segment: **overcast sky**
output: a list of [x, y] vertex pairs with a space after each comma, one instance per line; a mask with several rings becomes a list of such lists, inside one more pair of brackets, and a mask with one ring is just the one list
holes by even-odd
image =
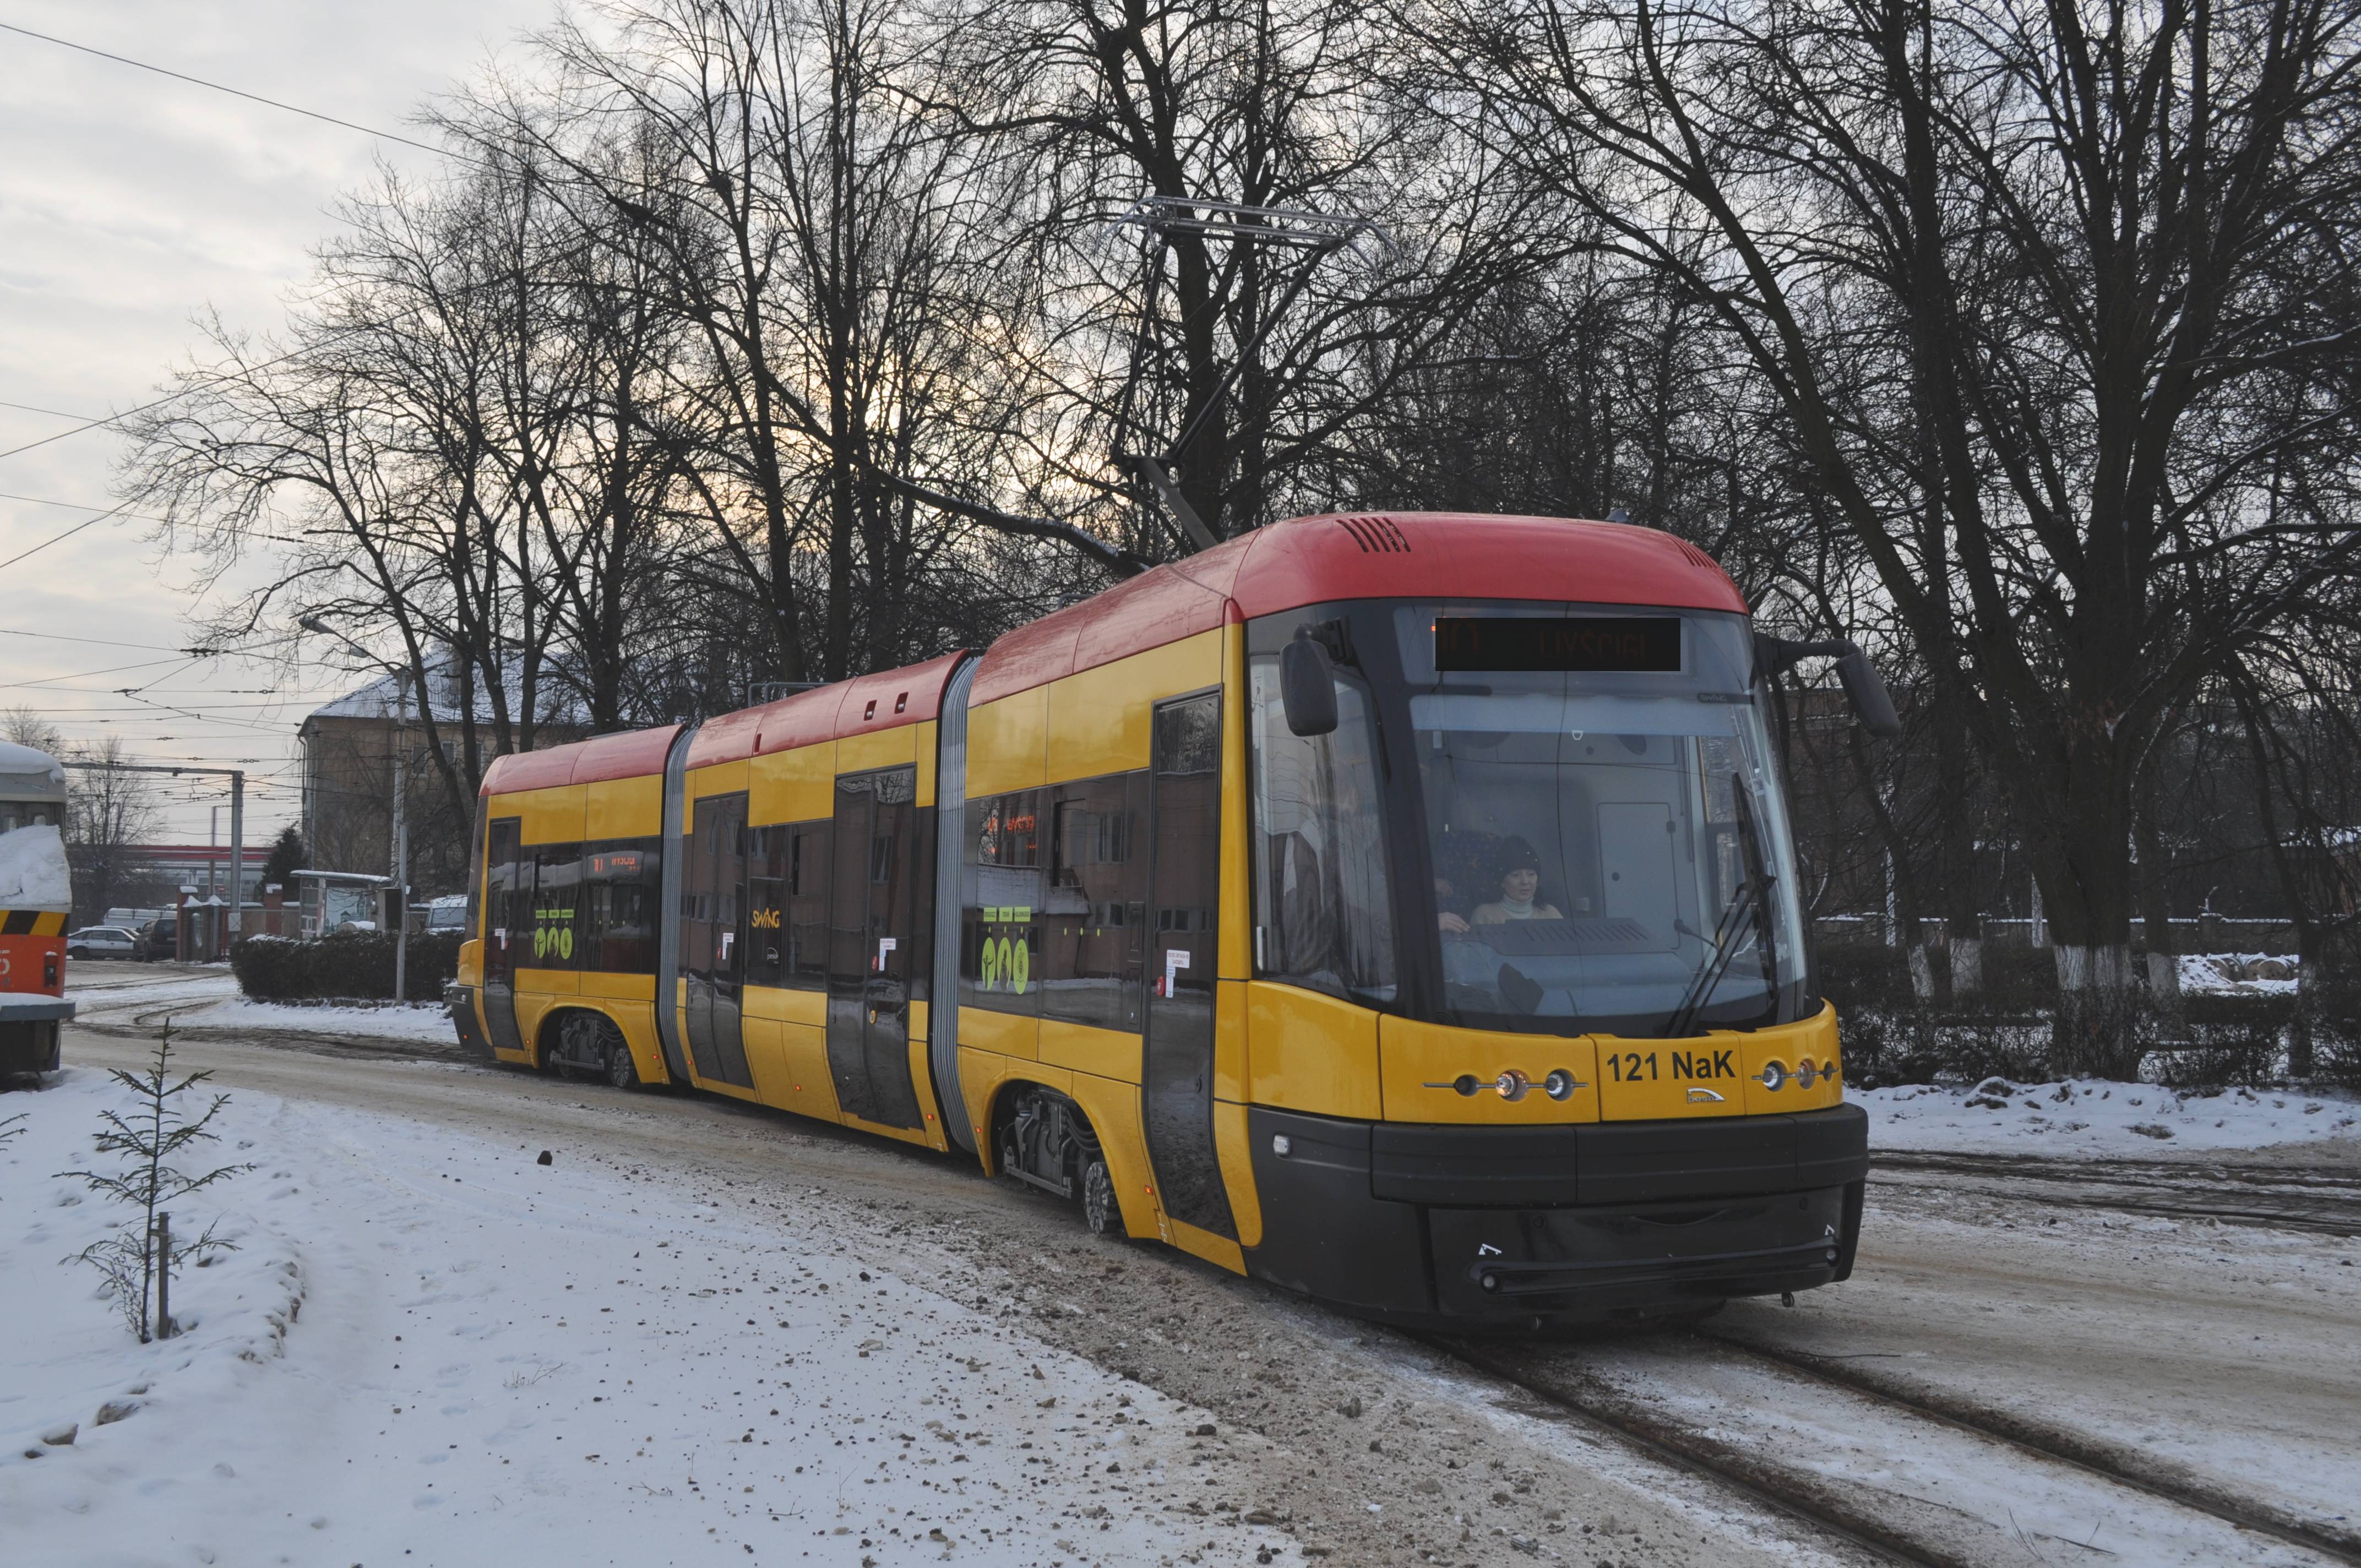
[[[148, 401], [167, 370], [199, 347], [192, 318], [210, 309], [236, 327], [275, 330], [339, 192], [367, 183], [376, 158], [423, 172], [432, 155], [0, 30], [0, 452]], [[239, 659], [190, 663], [192, 563], [160, 553], [144, 521], [110, 520], [0, 569], [0, 708], [32, 705], [77, 741], [117, 734], [141, 760], [248, 768], [247, 844], [264, 843], [300, 811], [293, 731], [306, 711], [363, 679], [314, 648], [296, 671]], [[0, 1], [0, 21], [399, 133], [416, 104], [478, 72], [494, 53], [555, 13], [555, 0], [402, 0], [399, 5], [138, 0]], [[102, 428], [0, 458], [0, 562], [11, 559], [106, 507], [122, 440]], [[226, 802], [227, 781], [189, 781], [170, 790], [167, 838], [204, 842], [212, 802]]]

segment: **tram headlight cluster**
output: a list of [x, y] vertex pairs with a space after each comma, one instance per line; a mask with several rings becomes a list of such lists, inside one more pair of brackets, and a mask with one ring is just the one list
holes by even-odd
[[1769, 1091], [1777, 1091], [1791, 1080], [1800, 1089], [1808, 1090], [1822, 1080], [1833, 1084], [1839, 1075], [1837, 1063], [1833, 1058], [1824, 1064], [1816, 1064], [1810, 1058], [1803, 1058], [1792, 1071], [1783, 1063], [1775, 1059], [1766, 1062], [1758, 1079]]
[[1504, 1100], [1512, 1103], [1521, 1102], [1536, 1086], [1553, 1101], [1565, 1102], [1578, 1090], [1588, 1087], [1571, 1071], [1563, 1068], [1551, 1070], [1537, 1083], [1521, 1069], [1509, 1068], [1488, 1080], [1467, 1072], [1452, 1080], [1426, 1083], [1424, 1088], [1449, 1089], [1465, 1098], [1472, 1098], [1490, 1087]]

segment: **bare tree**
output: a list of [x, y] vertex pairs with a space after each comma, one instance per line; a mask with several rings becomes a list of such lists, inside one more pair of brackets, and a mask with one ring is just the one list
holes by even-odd
[[[2341, 515], [2277, 516], [2269, 499], [2289, 471], [2334, 472], [2353, 452], [2355, 408], [2340, 393], [2361, 324], [2352, 281], [2361, 187], [2354, 88], [2356, 12], [2350, 0], [2290, 5], [2176, 0], [2099, 8], [2059, 0], [2026, 7], [1871, 0], [1631, 9], [1562, 0], [1480, 6], [1446, 1], [1407, 15], [1451, 71], [1460, 101], [1440, 106], [1576, 200], [1614, 235], [1617, 252], [1692, 291], [1773, 387], [1818, 486], [2002, 784], [2059, 936], [2060, 1065], [2122, 1071], [2130, 1066], [2131, 784], [2163, 714], [2208, 671], [2351, 565], [2356, 538]], [[2304, 410], [2297, 419], [2258, 418], [2270, 404]]]
[[0, 710], [0, 739], [56, 756], [62, 752], [66, 744], [63, 731], [30, 705], [20, 704]]
[[140, 882], [137, 849], [152, 841], [163, 823], [150, 775], [124, 770], [136, 761], [119, 738], [108, 735], [103, 740], [67, 748], [66, 759], [82, 765], [70, 770], [64, 837], [73, 878], [78, 915], [93, 921]]

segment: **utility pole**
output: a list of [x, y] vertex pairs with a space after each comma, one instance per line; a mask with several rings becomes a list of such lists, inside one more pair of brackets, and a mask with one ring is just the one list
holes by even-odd
[[316, 617], [303, 617], [297, 623], [303, 630], [338, 639], [370, 663], [393, 674], [398, 683], [398, 715], [390, 756], [392, 776], [392, 882], [394, 890], [396, 938], [394, 1001], [406, 1001], [406, 964], [408, 899], [404, 752], [406, 749], [411, 670], [384, 663], [361, 643]]
[[406, 1001], [406, 952], [408, 920], [408, 853], [406, 819], [405, 757], [407, 743], [409, 672], [399, 672], [398, 714], [392, 759], [394, 861], [397, 930], [393, 999], [398, 1004]]

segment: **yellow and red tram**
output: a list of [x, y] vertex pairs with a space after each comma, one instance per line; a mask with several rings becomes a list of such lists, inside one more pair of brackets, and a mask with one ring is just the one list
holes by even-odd
[[1865, 1117], [1845, 1102], [1835, 1015], [1817, 995], [1769, 718], [1764, 651], [1736, 588], [1710, 558], [1666, 533], [1616, 524], [1483, 515], [1391, 514], [1299, 518], [1157, 569], [969, 652], [818, 688], [717, 718], [500, 759], [486, 778], [476, 832], [476, 897], [453, 1007], [462, 1038], [504, 1061], [727, 1094], [939, 1149], [1077, 1201], [1093, 1228], [1160, 1239], [1217, 1264], [1391, 1321], [1520, 1325], [1685, 1309], [1841, 1280], [1852, 1266], [1866, 1158]]
[[50, 755], [26, 746], [0, 740], [0, 1076], [53, 1071], [61, 1064], [61, 1025], [74, 1016], [75, 1004], [65, 998], [66, 936], [71, 904], [70, 868], [62, 835], [67, 800], [64, 768]]

